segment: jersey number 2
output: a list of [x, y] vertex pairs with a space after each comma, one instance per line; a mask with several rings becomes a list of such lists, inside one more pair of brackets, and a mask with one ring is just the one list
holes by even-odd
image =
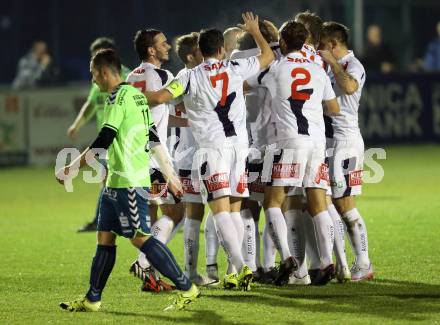
[[[291, 85], [291, 97], [287, 100], [289, 100], [292, 112], [295, 115], [299, 134], [309, 135], [308, 129], [309, 125], [307, 119], [303, 114], [302, 110], [305, 102], [310, 99], [311, 94], [313, 93], [313, 89], [307, 89], [297, 90], [298, 86], [303, 86], [308, 85], [311, 79], [311, 76], [309, 71], [303, 68], [296, 68], [292, 70], [291, 75], [294, 79]], [[303, 75], [303, 78], [295, 78], [299, 75]]]
[[[311, 77], [309, 71], [303, 68], [296, 68], [292, 70], [291, 75], [294, 79], [291, 86], [291, 95], [292, 99], [297, 100], [305, 101], [309, 99], [311, 94], [314, 91], [311, 89], [305, 89], [301, 91], [298, 91], [296, 87], [306, 85], [310, 82]], [[300, 74], [304, 75], [304, 79], [297, 78], [295, 77]]]

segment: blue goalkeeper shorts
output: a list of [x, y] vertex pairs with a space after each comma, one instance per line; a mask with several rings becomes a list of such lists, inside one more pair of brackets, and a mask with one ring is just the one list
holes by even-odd
[[150, 221], [147, 200], [142, 193], [146, 193], [147, 188], [111, 188], [105, 187], [100, 201], [97, 231], [108, 231], [127, 238], [134, 238], [137, 233], [147, 235], [151, 232], [149, 227]]

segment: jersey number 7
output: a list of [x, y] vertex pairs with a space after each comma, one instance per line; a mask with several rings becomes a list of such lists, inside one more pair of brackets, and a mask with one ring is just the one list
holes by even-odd
[[141, 81], [136, 81], [132, 83], [132, 86], [136, 88], [142, 92], [143, 93], [145, 93], [146, 89], [146, 81], [144, 80], [139, 80]]
[[220, 101], [220, 106], [225, 106], [227, 97], [227, 93], [229, 81], [229, 79], [228, 75], [225, 71], [214, 76], [210, 76], [210, 80], [213, 88], [216, 88], [217, 84], [218, 81], [222, 81], [222, 93]]
[[210, 76], [211, 84], [213, 88], [217, 88], [217, 82], [222, 81], [221, 99], [217, 105], [214, 110], [217, 114], [219, 119], [222, 124], [226, 137], [236, 136], [235, 128], [232, 122], [229, 118], [228, 114], [231, 108], [231, 105], [234, 100], [236, 96], [235, 91], [228, 95], [229, 76], [225, 71], [214, 76]]

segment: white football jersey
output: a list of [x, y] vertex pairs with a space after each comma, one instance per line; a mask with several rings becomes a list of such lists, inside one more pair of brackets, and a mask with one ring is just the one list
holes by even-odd
[[[193, 158], [197, 148], [196, 142], [192, 133], [192, 127], [183, 127], [179, 129], [179, 134], [175, 133], [179, 138], [173, 157], [179, 169], [190, 170], [192, 166]], [[188, 95], [184, 95], [178, 98], [183, 101], [186, 109], [190, 109], [194, 104], [190, 99]], [[189, 69], [185, 68], [181, 69], [176, 77], [177, 79]], [[187, 114], [183, 112], [177, 112], [178, 117], [187, 118]]]
[[313, 45], [308, 44], [304, 44], [300, 52], [302, 55], [311, 61], [314, 62], [323, 68], [326, 69], [326, 66], [320, 55], [313, 46]]
[[[140, 66], [133, 70], [127, 77], [126, 81], [142, 92], [149, 91], [157, 91], [167, 86], [174, 78], [171, 72], [167, 70], [157, 68], [155, 65], [147, 62], [142, 62]], [[167, 143], [167, 136], [168, 118], [172, 105], [167, 103], [159, 105], [150, 108], [158, 133], [161, 142], [165, 147]]]
[[361, 136], [358, 121], [358, 114], [359, 104], [366, 77], [365, 69], [361, 63], [354, 55], [352, 51], [348, 51], [350, 52], [338, 61], [338, 62], [348, 74], [357, 80], [359, 86], [357, 90], [354, 94], [350, 95], [343, 93], [336, 81], [331, 70], [329, 74], [340, 108], [340, 113], [336, 116], [331, 117], [333, 132], [333, 138], [338, 139], [346, 139], [355, 136]]
[[226, 147], [237, 144], [243, 144], [248, 145], [248, 138], [246, 128], [246, 110], [243, 92], [243, 81], [258, 73], [260, 68], [259, 61], [255, 56], [247, 59], [223, 60], [209, 59], [198, 66], [183, 73], [176, 79], [185, 89], [184, 93], [193, 104], [187, 108], [188, 121], [199, 148], [209, 147], [214, 148]]
[[[245, 98], [247, 113], [247, 127], [249, 136], [250, 146], [257, 148], [261, 148], [275, 142], [275, 128], [273, 124], [272, 109], [271, 105], [272, 99], [268, 89], [261, 84], [261, 79], [268, 70], [264, 70], [246, 80], [248, 84], [253, 88], [250, 91], [246, 93]], [[259, 55], [261, 52], [259, 48], [256, 48], [242, 51], [234, 50], [231, 55], [231, 59], [247, 58], [253, 56]]]
[[325, 141], [325, 130], [324, 125], [322, 101], [330, 100], [336, 97], [332, 87], [329, 77], [319, 65], [303, 56], [300, 52], [294, 52], [289, 54], [271, 66], [267, 74], [262, 79], [264, 84], [275, 83], [275, 93], [272, 95], [273, 99], [273, 106], [276, 113], [277, 136], [278, 140], [296, 138], [309, 137], [321, 141]]

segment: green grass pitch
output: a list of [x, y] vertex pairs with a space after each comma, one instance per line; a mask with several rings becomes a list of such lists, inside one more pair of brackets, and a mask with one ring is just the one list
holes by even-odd
[[[270, 286], [255, 285], [251, 292], [242, 292], [202, 289], [202, 298], [186, 311], [166, 313], [162, 311], [172, 296], [168, 294], [153, 295], [141, 292], [139, 280], [128, 275], [128, 268], [138, 254], [126, 239], [119, 238], [116, 264], [103, 295], [103, 307], [100, 313], [72, 313], [61, 310], [58, 303], [84, 294], [88, 286], [88, 276], [95, 245], [95, 234], [75, 234], [76, 229], [92, 216], [99, 187], [75, 180], [73, 193], [68, 193], [56, 183], [52, 169], [13, 168], [0, 170], [0, 324], [55, 323], [90, 324], [105, 323], [134, 324], [138, 323], [157, 324], [175, 323], [190, 324], [271, 324], [316, 323], [379, 323], [440, 322], [440, 190], [440, 148], [435, 146], [387, 147], [387, 160], [381, 162], [385, 170], [385, 178], [381, 183], [364, 185], [364, 195], [358, 199], [358, 206], [366, 221], [369, 233], [370, 253], [376, 272], [376, 280], [366, 283], [340, 285], [332, 284], [322, 287], [293, 287], [277, 288]], [[179, 262], [183, 263], [182, 231], [169, 243]], [[204, 271], [204, 247], [202, 234], [199, 270]], [[223, 252], [219, 259], [223, 271], [225, 266]]]

